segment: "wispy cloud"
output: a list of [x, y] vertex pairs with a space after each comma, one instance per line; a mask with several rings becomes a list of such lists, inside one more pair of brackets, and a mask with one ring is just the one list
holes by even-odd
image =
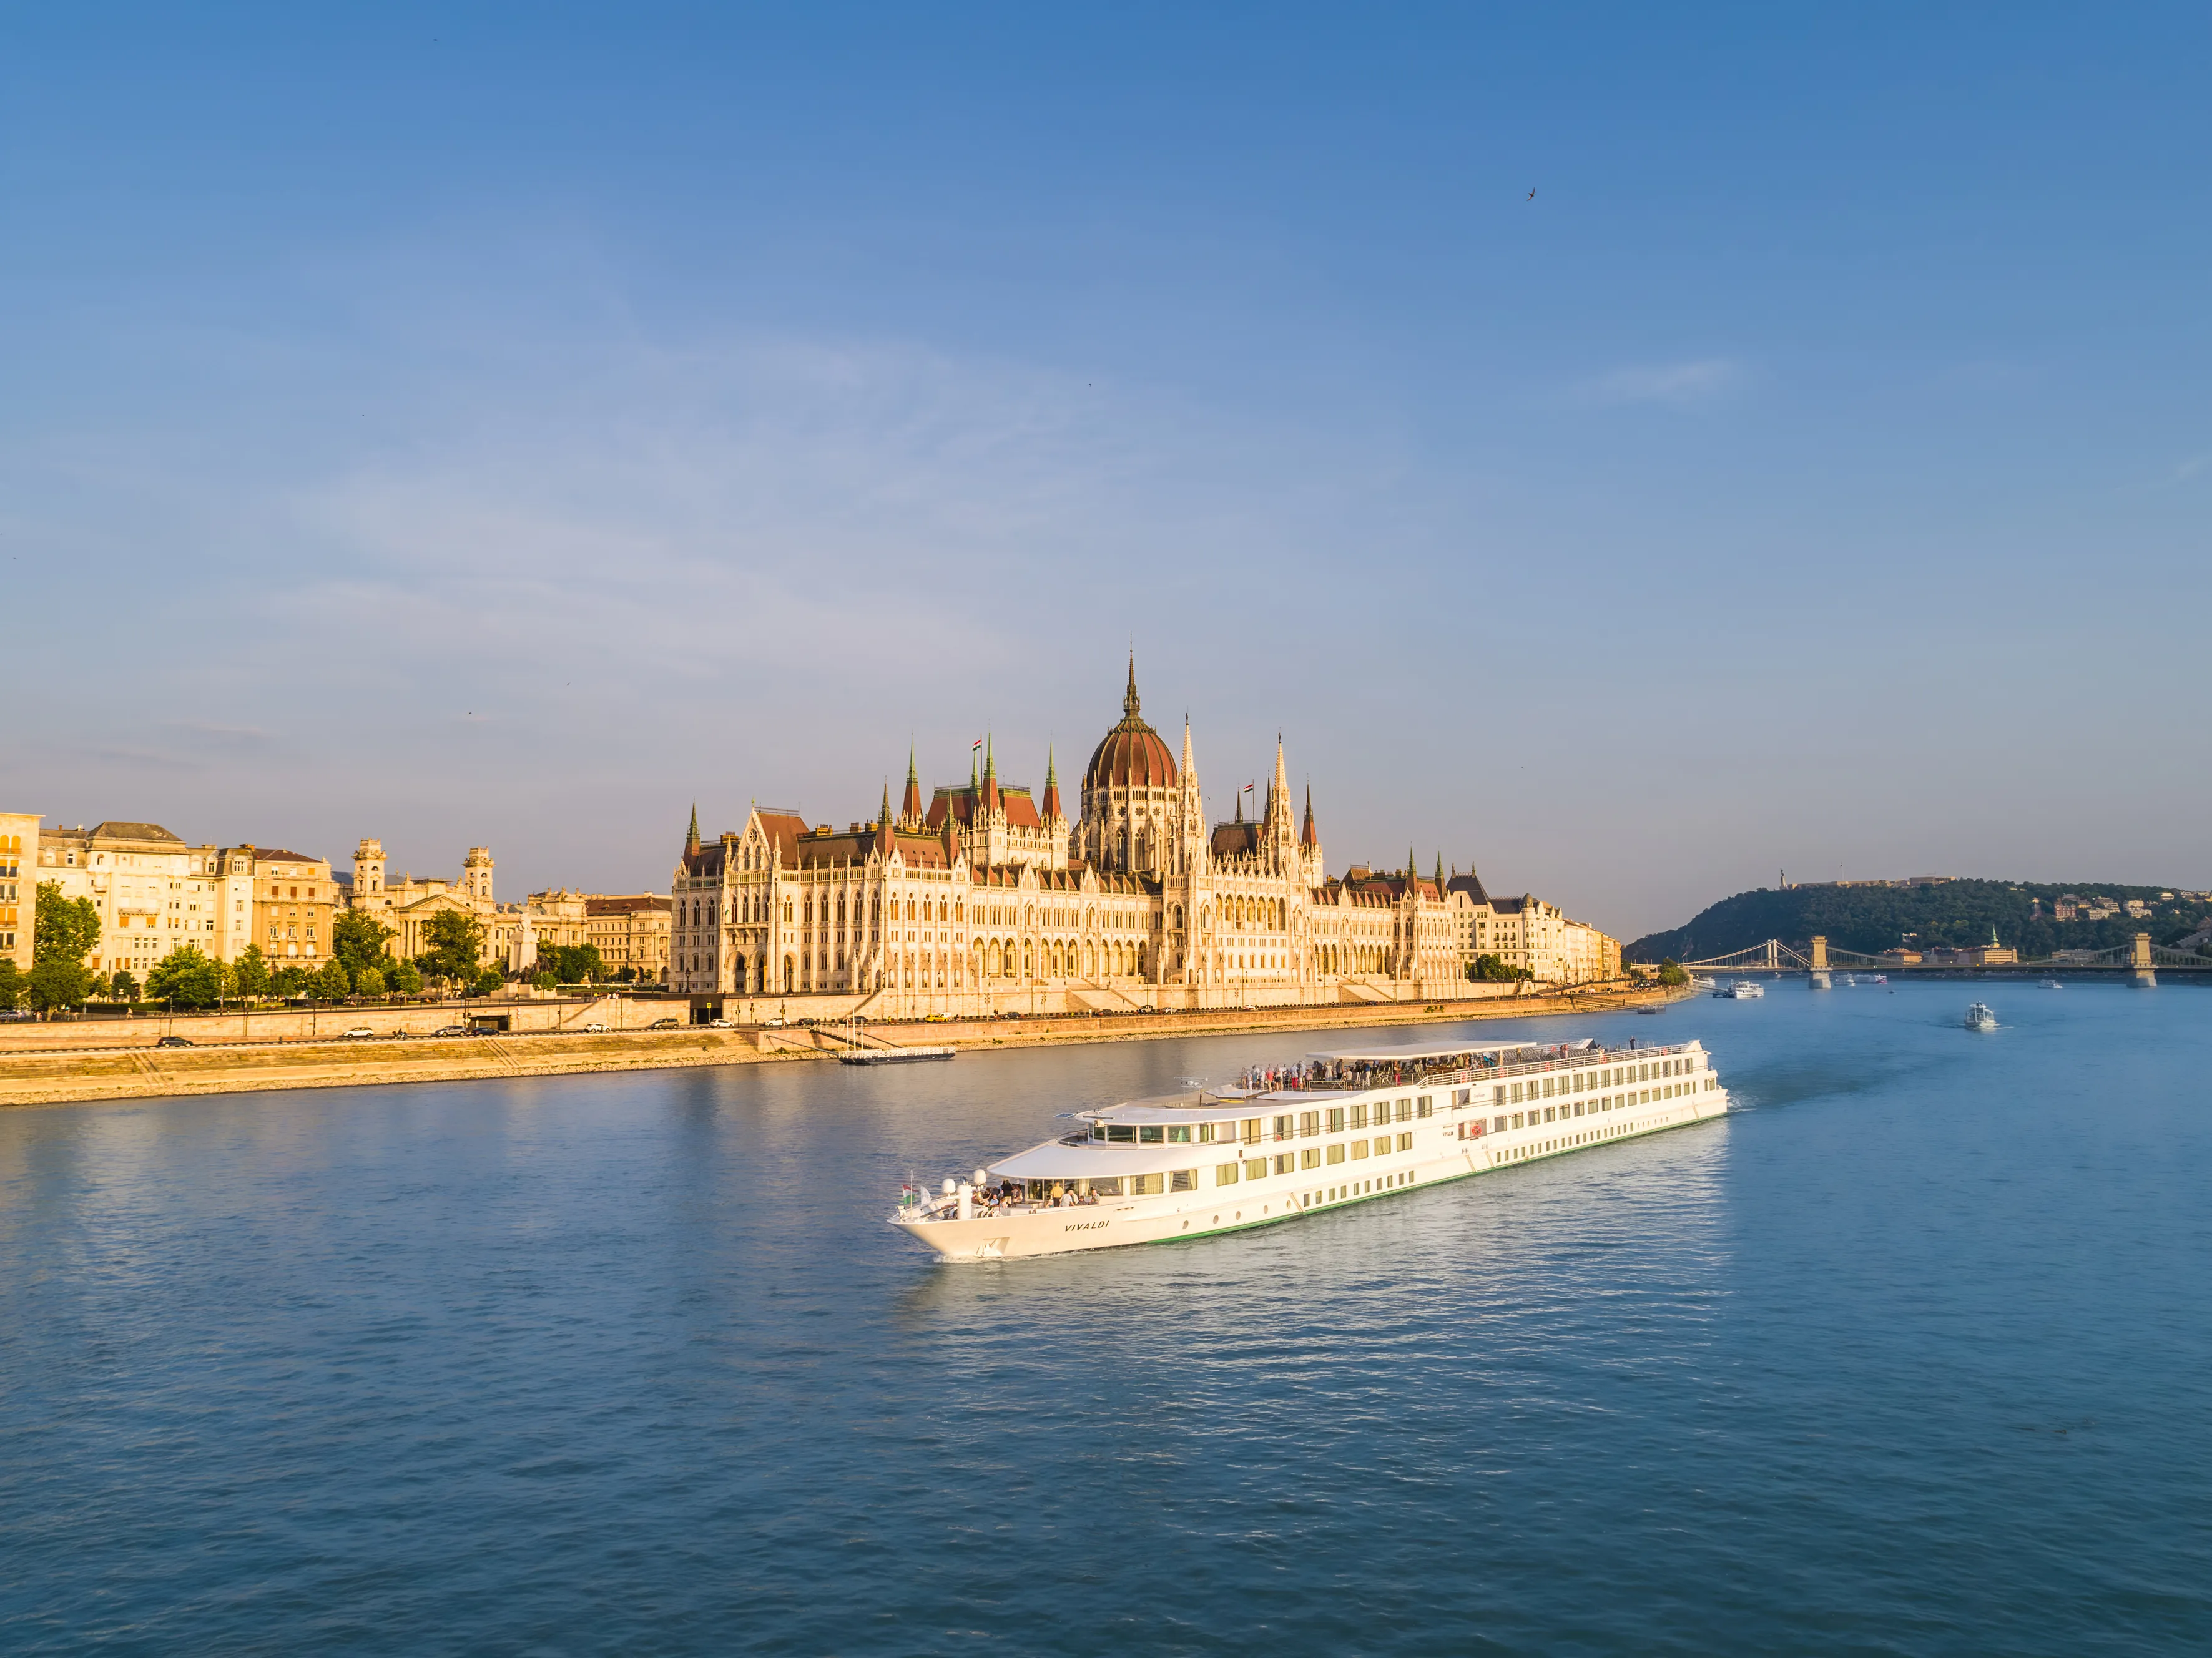
[[1729, 358], [1708, 358], [1668, 363], [1624, 366], [1583, 384], [1578, 389], [1583, 400], [1607, 404], [1651, 404], [1686, 405], [1711, 401], [1739, 388], [1748, 377], [1742, 364]]
[[271, 743], [271, 733], [259, 727], [186, 720], [163, 721], [159, 728], [178, 740], [211, 748], [234, 750], [262, 748]]
[[2186, 459], [2175, 466], [2173, 476], [2174, 482], [2181, 482], [2197, 475], [2209, 466], [2212, 466], [2212, 451]]

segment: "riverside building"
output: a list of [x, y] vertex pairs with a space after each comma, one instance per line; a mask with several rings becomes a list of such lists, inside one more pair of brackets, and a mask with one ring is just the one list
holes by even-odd
[[733, 998], [836, 997], [824, 1010], [901, 1016], [1425, 999], [1464, 993], [1476, 955], [1496, 953], [1547, 982], [1589, 982], [1619, 974], [1619, 943], [1531, 897], [1494, 902], [1475, 878], [1356, 868], [1329, 877], [1310, 795], [1293, 807], [1282, 744], [1258, 815], [1208, 823], [1188, 721], [1178, 756], [1144, 719], [1132, 664], [1119, 720], [1091, 752], [1070, 817], [1050, 756], [1042, 793], [1001, 780], [989, 744], [963, 784], [937, 786], [926, 802], [912, 755], [897, 811], [886, 787], [873, 821], [812, 824], [796, 809], [755, 806], [741, 827], [703, 841], [695, 812], [671, 884], [670, 988], [690, 995], [696, 1018], [719, 1017]]

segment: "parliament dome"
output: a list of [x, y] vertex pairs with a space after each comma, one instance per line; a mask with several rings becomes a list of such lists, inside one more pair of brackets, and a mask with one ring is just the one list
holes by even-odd
[[1132, 661], [1124, 702], [1124, 717], [1106, 735], [1091, 755], [1083, 781], [1085, 789], [1173, 786], [1179, 778], [1176, 759], [1166, 744], [1142, 718]]

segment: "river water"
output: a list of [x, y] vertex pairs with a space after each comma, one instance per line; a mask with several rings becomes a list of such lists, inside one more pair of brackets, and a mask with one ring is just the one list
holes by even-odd
[[[876, 1072], [813, 1065], [205, 1098], [0, 1113], [0, 1648], [10, 1652], [441, 1653], [2123, 1653], [2212, 1649], [2212, 1001], [2199, 989], [1999, 987], [1999, 1032], [1967, 1034], [1957, 983], [1812, 993], [1784, 981], [1762, 1001], [1679, 1004], [1662, 1017], [1468, 1026], [1486, 1039], [1703, 1037], [1741, 1109], [1732, 1118], [1237, 1236], [1052, 1260], [943, 1266], [880, 1223], [908, 1169], [933, 1180], [1054, 1132], [1054, 1113], [1295, 1056], [1315, 1042], [1285, 1035], [1060, 1048]], [[1330, 1034], [1328, 1046], [1440, 1041], [1433, 1029]]]

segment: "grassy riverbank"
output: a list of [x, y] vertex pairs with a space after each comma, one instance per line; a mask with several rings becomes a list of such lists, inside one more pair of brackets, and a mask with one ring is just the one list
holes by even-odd
[[[430, 1041], [369, 1040], [237, 1043], [179, 1049], [89, 1048], [67, 1052], [0, 1051], [0, 1107], [305, 1088], [432, 1082], [756, 1063], [830, 1062], [840, 1044], [830, 1031], [685, 1029], [673, 1030], [469, 1037]], [[1145, 1016], [870, 1025], [870, 1038], [897, 1047], [950, 1044], [966, 1053], [1066, 1043], [1154, 1040], [1194, 1035], [1332, 1029], [1608, 1011], [1666, 998], [1665, 993], [1613, 990], [1433, 1004], [1343, 1005], [1327, 1007], [1207, 1011]]]

